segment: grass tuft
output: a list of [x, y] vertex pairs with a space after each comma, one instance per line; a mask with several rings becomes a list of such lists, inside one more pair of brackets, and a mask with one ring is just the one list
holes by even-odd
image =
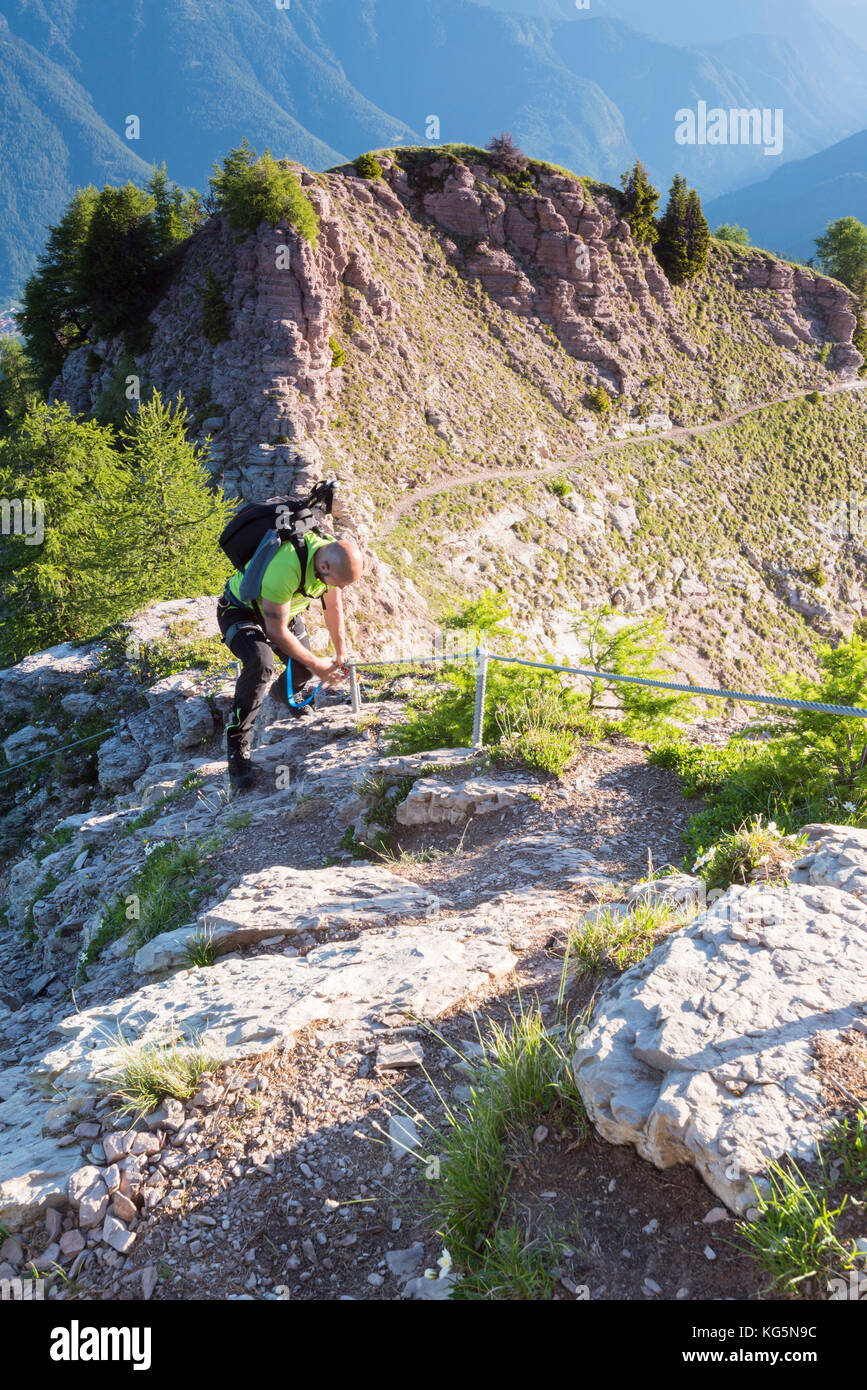
[[559, 1248], [547, 1228], [533, 1230], [510, 1209], [511, 1184], [520, 1155], [533, 1153], [533, 1131], [540, 1123], [569, 1125], [582, 1139], [587, 1131], [586, 1114], [570, 1068], [579, 1026], [562, 1023], [546, 1027], [538, 1005], [528, 1010], [521, 1004], [504, 1026], [493, 1023], [481, 1044], [481, 1056], [462, 1059], [470, 1073], [471, 1100], [459, 1110], [446, 1106], [447, 1129], [436, 1136], [440, 1149], [439, 1178], [432, 1190], [432, 1211], [437, 1228], [461, 1275], [452, 1296], [459, 1299], [533, 1299], [551, 1297]]
[[622, 917], [609, 907], [597, 911], [595, 918], [571, 930], [567, 944], [566, 961], [576, 958], [578, 974], [589, 974], [607, 968], [613, 968], [619, 973], [639, 963], [667, 936], [682, 924], [683, 917], [665, 903], [639, 903]]
[[755, 1221], [738, 1223], [738, 1230], [755, 1260], [771, 1279], [771, 1288], [785, 1296], [794, 1297], [807, 1281], [818, 1279], [824, 1282], [850, 1267], [855, 1253], [842, 1244], [836, 1233], [836, 1223], [849, 1202], [845, 1195], [839, 1207], [829, 1208], [827, 1184], [824, 1175], [813, 1186], [793, 1161], [783, 1164], [773, 1160], [768, 1166], [769, 1193], [757, 1193], [758, 1216]]
[[204, 1076], [221, 1065], [222, 1058], [206, 1049], [198, 1035], [187, 1043], [174, 1034], [165, 1043], [141, 1044], [129, 1043], [119, 1037], [118, 1044], [121, 1060], [117, 1071], [107, 1083], [111, 1097], [118, 1102], [113, 1112], [118, 1117], [130, 1116], [138, 1119], [152, 1111], [168, 1096], [184, 1102], [197, 1092]]

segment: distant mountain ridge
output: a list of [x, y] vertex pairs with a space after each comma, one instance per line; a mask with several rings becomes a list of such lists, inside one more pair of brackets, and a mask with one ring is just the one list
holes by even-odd
[[[472, 0], [294, 0], [286, 11], [247, 0], [132, 0], [122, 7], [96, 0], [0, 0], [0, 134], [6, 170], [0, 251], [0, 304], [17, 290], [76, 185], [146, 178], [153, 161], [165, 162], [173, 179], [202, 188], [213, 163], [245, 135], [257, 146], [323, 170], [368, 149], [430, 141], [484, 144], [497, 129], [509, 128], [529, 154], [613, 183], [639, 154], [659, 185], [681, 171], [707, 198], [764, 175], [771, 161], [755, 146], [680, 146], [674, 140], [676, 110], [705, 100], [710, 107], [783, 107], [787, 121], [783, 159], [807, 155], [867, 123], [867, 57], [850, 42], [839, 42], [810, 0], [796, 0], [789, 19], [745, 40], [736, 32], [752, 11], [740, 0], [700, 46], [682, 44], [691, 8], [678, 0], [649, 9], [630, 0], [597, 0], [583, 13], [561, 0], [515, 0], [515, 7]], [[141, 139], [126, 140], [123, 122], [133, 113], [141, 120]], [[766, 0], [759, 12], [776, 15], [779, 0]], [[427, 133], [431, 116], [439, 122], [439, 136]]]
[[738, 224], [747, 228], [754, 243], [790, 258], [806, 260], [815, 254], [815, 239], [831, 221], [843, 216], [853, 216], [867, 223], [867, 134], [865, 130], [813, 156], [780, 167], [770, 178], [712, 201], [705, 210], [712, 227], [724, 222]]

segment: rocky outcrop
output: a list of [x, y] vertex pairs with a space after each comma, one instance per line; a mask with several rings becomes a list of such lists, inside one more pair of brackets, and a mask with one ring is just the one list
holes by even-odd
[[415, 782], [407, 796], [396, 808], [396, 821], [403, 826], [416, 826], [441, 823], [456, 824], [464, 822], [469, 816], [482, 816], [506, 810], [535, 789], [529, 782], [505, 782], [490, 778], [481, 778], [453, 783], [430, 777], [424, 777]]
[[330, 1027], [368, 1020], [383, 1012], [433, 1018], [491, 979], [510, 972], [515, 958], [509, 949], [486, 939], [485, 922], [468, 916], [399, 923], [393, 927], [365, 931], [357, 940], [329, 942], [301, 957], [278, 954], [221, 961], [208, 968], [187, 970], [106, 1005], [65, 1017], [56, 1027], [67, 1041], [37, 1061], [30, 1071], [31, 1080], [44, 1090], [62, 1088], [72, 1098], [97, 1092], [119, 1064], [118, 1039], [130, 1039], [143, 1046], [173, 1035], [181, 1042], [195, 1043], [223, 1061], [252, 1056], [278, 1045], [290, 1046], [295, 1032], [316, 1019], [327, 1019]]
[[[592, 185], [549, 166], [534, 166], [532, 186], [510, 186], [483, 157], [463, 161], [431, 151], [405, 151], [398, 160], [382, 155], [383, 179], [363, 180], [352, 167], [319, 176], [294, 166], [321, 224], [315, 247], [289, 227], [263, 225], [245, 237], [236, 236], [223, 218], [213, 218], [188, 242], [178, 269], [151, 316], [151, 346], [134, 361], [141, 389], [184, 398], [201, 438], [210, 436], [210, 466], [228, 491], [255, 497], [302, 486], [329, 468], [353, 475], [352, 433], [365, 427], [355, 407], [359, 377], [413, 414], [417, 406], [455, 454], [485, 446], [484, 420], [472, 420], [466, 382], [449, 382], [450, 401], [432, 387], [435, 370], [418, 360], [427, 329], [459, 306], [470, 358], [479, 332], [500, 342], [505, 369], [530, 382], [561, 413], [576, 444], [594, 421], [565, 362], [580, 364], [584, 388], [596, 382], [629, 399], [640, 394], [647, 379], [659, 379], [657, 412], [667, 416], [667, 390], [707, 403], [714, 366], [653, 254], [634, 243], [616, 191]], [[814, 365], [818, 348], [831, 344], [835, 371], [850, 376], [861, 360], [851, 341], [856, 320], [845, 288], [815, 273], [754, 253], [713, 251], [709, 275], [718, 285], [737, 287], [736, 326]], [[120, 338], [79, 349], [69, 357], [52, 392], [85, 411], [114, 380], [125, 348]], [[230, 336], [213, 346], [201, 334], [202, 293], [210, 270], [220, 285], [229, 310]], [[331, 340], [334, 333], [353, 350], [351, 363], [335, 368]], [[331, 436], [335, 413], [350, 411], [350, 438]], [[404, 426], [396, 420], [394, 443], [383, 442], [387, 457], [400, 447]], [[354, 499], [353, 524], [363, 524], [366, 500]], [[704, 358], [702, 381], [690, 368]]]
[[184, 963], [189, 945], [196, 939], [205, 940], [217, 955], [261, 941], [282, 939], [291, 950], [293, 939], [310, 930], [383, 926], [388, 919], [411, 918], [438, 912], [438, 899], [379, 866], [339, 867], [311, 871], [273, 865], [266, 874], [244, 875], [228, 897], [203, 914], [197, 924], [158, 936], [136, 952], [135, 969], [143, 973], [159, 973]]
[[812, 841], [789, 886], [734, 888], [606, 989], [574, 1060], [575, 1078], [598, 1132], [611, 1143], [630, 1144], [660, 1169], [684, 1162], [694, 1165], [712, 1190], [733, 1210], [742, 1212], [752, 1204], [770, 1161], [789, 1155], [800, 1161], [815, 1157], [817, 1143], [828, 1123], [823, 1078], [812, 1051], [816, 1038], [837, 1038], [853, 1027], [861, 1036], [867, 1023], [867, 831], [837, 826], [807, 827]]

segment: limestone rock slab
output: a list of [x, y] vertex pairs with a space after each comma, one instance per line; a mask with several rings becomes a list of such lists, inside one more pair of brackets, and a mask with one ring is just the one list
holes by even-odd
[[376, 865], [307, 870], [279, 866], [245, 876], [223, 901], [201, 915], [197, 922], [160, 935], [144, 945], [135, 955], [135, 967], [140, 973], [157, 974], [186, 964], [187, 950], [195, 937], [206, 936], [217, 955], [275, 936], [293, 936], [310, 929], [331, 926], [382, 925], [387, 917], [416, 918], [436, 912], [439, 900], [434, 895]]
[[396, 809], [396, 819], [399, 824], [407, 826], [442, 823], [457, 824], [474, 815], [483, 815], [505, 810], [516, 804], [533, 789], [529, 784], [513, 782], [507, 783], [491, 778], [477, 778], [450, 784], [442, 778], [426, 777], [416, 782], [405, 799]]
[[262, 955], [254, 958], [219, 960], [211, 967], [184, 971], [111, 1002], [67, 1017], [56, 1025], [67, 1041], [31, 1066], [30, 1078], [44, 1090], [59, 1085], [80, 1096], [97, 1088], [116, 1071], [119, 1062], [118, 1037], [144, 1045], [171, 1037], [199, 1040], [208, 1051], [224, 1060], [253, 1056], [278, 1045], [289, 1046], [297, 1030], [318, 1019], [335, 1026], [373, 1021], [384, 1012], [402, 1012], [433, 1019], [491, 980], [509, 973], [517, 958], [507, 946], [490, 938], [488, 922], [469, 916], [403, 924], [364, 933], [355, 940], [323, 944], [304, 956]]
[[[761, 1182], [769, 1160], [789, 1154], [798, 1159], [812, 1158], [822, 1129], [820, 1079], [813, 1067], [812, 1041], [821, 1032], [836, 1035], [864, 1017], [867, 1007], [867, 907], [852, 894], [829, 884], [735, 887], [607, 988], [573, 1061], [575, 1078], [596, 1128], [608, 1142], [632, 1145], [660, 1169], [683, 1161], [694, 1165], [715, 1194], [731, 1208], [741, 1212], [755, 1200], [752, 1179]], [[816, 872], [828, 873], [827, 860], [816, 856]]]
[[10, 1231], [18, 1230], [36, 1221], [50, 1206], [60, 1206], [65, 1203], [69, 1179], [82, 1162], [78, 1148], [61, 1148], [53, 1138], [43, 1135], [43, 1126], [47, 1112], [45, 1098], [27, 1089], [26, 1080], [22, 1077], [15, 1092], [0, 1104], [0, 1224]]

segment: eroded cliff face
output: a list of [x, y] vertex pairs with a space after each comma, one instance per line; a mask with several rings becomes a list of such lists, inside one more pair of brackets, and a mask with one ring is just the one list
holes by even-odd
[[[151, 349], [131, 361], [120, 339], [93, 345], [102, 365], [94, 372], [89, 348], [71, 355], [54, 392], [82, 412], [133, 372], [142, 391], [184, 396], [197, 438], [209, 438], [211, 467], [229, 494], [258, 499], [334, 473], [343, 481], [340, 519], [370, 545], [372, 582], [355, 612], [368, 644], [416, 648], [440, 608], [491, 584], [506, 589], [515, 613], [540, 641], [570, 627], [572, 610], [608, 601], [628, 612], [666, 609], [687, 669], [699, 677], [735, 677], [741, 661], [778, 659], [779, 606], [826, 632], [840, 627], [841, 613], [863, 611], [861, 539], [829, 542], [815, 529], [794, 549], [753, 525], [746, 551], [741, 533], [750, 498], [722, 501], [730, 471], [753, 479], [759, 496], [777, 422], [764, 415], [707, 461], [686, 450], [661, 475], [658, 455], [641, 454], [642, 440], [680, 426], [723, 425], [729, 415], [807, 392], [854, 384], [862, 359], [852, 343], [856, 322], [850, 294], [836, 282], [758, 251], [713, 243], [707, 273], [679, 288], [669, 284], [652, 252], [635, 245], [617, 193], [546, 166], [532, 165], [533, 190], [512, 186], [489, 166], [427, 149], [380, 157], [385, 176], [367, 181], [350, 168], [326, 175], [295, 168], [321, 223], [315, 247], [287, 227], [262, 226], [242, 239], [215, 217], [191, 241], [152, 317]], [[217, 278], [228, 306], [229, 336], [213, 346], [202, 333], [202, 296], [209, 270]], [[776, 505], [780, 535], [800, 526], [793, 479]], [[574, 490], [563, 507], [534, 475], [562, 471]], [[799, 567], [815, 570], [820, 560], [834, 587], [807, 593]], [[766, 636], [749, 632], [750, 611], [767, 600]], [[592, 409], [590, 393], [601, 384], [612, 400], [607, 414]], [[837, 453], [850, 416], [843, 411], [829, 429]], [[721, 623], [721, 642], [704, 640], [710, 618]], [[427, 497], [449, 490], [448, 504], [425, 510]], [[494, 474], [521, 493], [499, 497]], [[730, 573], [749, 605], [739, 613]], [[786, 649], [804, 651], [797, 634], [787, 633]], [[608, 449], [636, 438], [631, 456]], [[823, 515], [833, 498], [809, 497]], [[551, 627], [552, 589], [559, 616]]]
[[[506, 188], [488, 166], [441, 158], [412, 159], [407, 151], [401, 164], [383, 157], [384, 178], [365, 181], [352, 171], [323, 175], [297, 170], [321, 222], [315, 248], [289, 228], [266, 226], [241, 240], [217, 217], [192, 239], [175, 278], [151, 317], [154, 329], [150, 350], [134, 360], [142, 389], [183, 396], [202, 435], [210, 433], [212, 465], [229, 490], [252, 496], [298, 484], [319, 471], [339, 439], [329, 441], [329, 429], [359, 379], [367, 392], [390, 394], [395, 413], [417, 412], [456, 453], [507, 460], [535, 430], [539, 458], [560, 450], [567, 459], [600, 434], [599, 420], [583, 399], [590, 388], [602, 383], [618, 404], [614, 430], [654, 416], [690, 420], [728, 396], [736, 377], [738, 400], [780, 393], [782, 388], [854, 374], [862, 359], [851, 344], [855, 321], [848, 293], [838, 283], [762, 254], [714, 250], [707, 278], [674, 291], [651, 253], [636, 246], [613, 193], [551, 169], [536, 174], [533, 193]], [[71, 355], [53, 391], [79, 411], [89, 408], [118, 371], [124, 344], [119, 340], [95, 345], [103, 365], [94, 373], [89, 348]], [[202, 293], [208, 268], [217, 276], [230, 310], [231, 336], [214, 347], [201, 333]], [[521, 438], [499, 438], [492, 409], [480, 410], [478, 386], [505, 400], [523, 396]], [[457, 318], [459, 371], [445, 371], [435, 340], [443, 329], [454, 339]], [[397, 423], [394, 440], [382, 440], [383, 452], [413, 441]], [[349, 353], [345, 368], [333, 368], [333, 335]], [[750, 347], [760, 348], [761, 372], [748, 360]], [[513, 378], [504, 392], [501, 369]]]

